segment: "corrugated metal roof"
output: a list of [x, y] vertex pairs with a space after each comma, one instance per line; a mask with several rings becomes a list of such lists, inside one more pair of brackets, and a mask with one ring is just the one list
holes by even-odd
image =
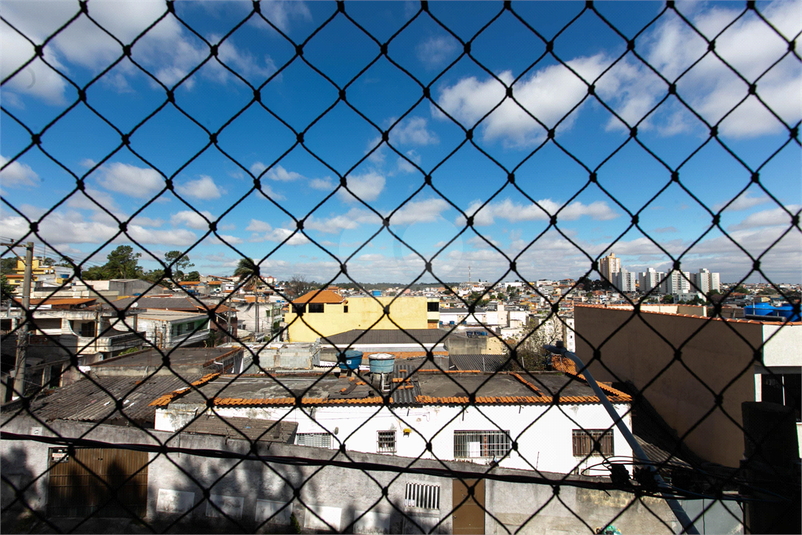
[[[186, 387], [186, 383], [173, 374], [146, 378], [127, 377], [121, 376], [84, 378], [72, 384], [55, 390], [34, 400], [31, 404], [31, 413], [44, 421], [61, 420], [90, 421], [95, 422], [103, 420], [107, 422], [127, 419], [117, 409], [117, 399], [123, 402], [122, 410], [129, 418], [139, 423], [152, 426], [156, 408], [149, 403], [163, 395]], [[184, 375], [185, 381], [194, 382], [201, 378], [199, 373], [189, 374]], [[13, 404], [5, 407], [3, 411], [13, 410]]]
[[185, 428], [184, 432], [199, 434], [205, 434], [238, 438], [246, 437], [252, 441], [264, 441], [286, 443], [292, 443], [298, 426], [298, 422], [268, 420], [236, 417], [219, 418], [212, 414], [207, 413], [195, 420]]

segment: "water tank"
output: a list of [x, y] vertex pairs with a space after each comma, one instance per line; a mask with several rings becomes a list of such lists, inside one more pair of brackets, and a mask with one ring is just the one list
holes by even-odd
[[384, 353], [377, 353], [369, 355], [370, 372], [373, 374], [388, 374], [393, 372], [394, 368], [395, 355]]
[[345, 353], [345, 362], [339, 362], [339, 366], [342, 371], [346, 371], [350, 370], [353, 371], [358, 369], [362, 361], [363, 354], [361, 351], [353, 350], [347, 350]]
[[380, 291], [382, 290], [373, 290], [372, 293], [373, 296], [376, 297], [381, 297], [382, 292]]

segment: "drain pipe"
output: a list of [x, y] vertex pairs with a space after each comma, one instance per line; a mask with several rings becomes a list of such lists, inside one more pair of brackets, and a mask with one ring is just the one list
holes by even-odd
[[581, 373], [600, 401], [632, 449], [637, 459], [644, 463], [652, 473], [663, 497], [682, 526], [685, 533], [698, 535], [698, 531], [678, 501], [669, 495], [670, 488], [660, 475], [619, 415], [605, 394], [592, 376], [589, 370], [577, 355], [567, 350], [562, 340], [558, 340], [555, 345], [543, 345], [544, 349], [572, 360], [577, 368], [577, 373]]

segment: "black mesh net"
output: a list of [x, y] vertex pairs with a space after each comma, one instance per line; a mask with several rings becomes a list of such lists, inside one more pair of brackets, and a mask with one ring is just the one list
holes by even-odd
[[[147, 11], [95, 1], [55, 3], [3, 3], [3, 259], [24, 257], [26, 244], [44, 247], [71, 273], [29, 304], [3, 296], [3, 521], [10, 531], [220, 531], [494, 532], [590, 531], [615, 525], [626, 531], [701, 532], [705, 529], [778, 530], [799, 527], [799, 426], [800, 110], [799, 2], [639, 5], [587, 3], [406, 3], [396, 25], [383, 3], [211, 3], [205, 6], [167, 1], [146, 24], [123, 24]], [[186, 292], [183, 312], [202, 313], [201, 321], [174, 326], [182, 311], [165, 312], [170, 331], [145, 330], [138, 320], [148, 294], [163, 287], [187, 287], [189, 259], [212, 242], [237, 273], [222, 294], [278, 296], [281, 305], [252, 301], [255, 321], [268, 311], [266, 337], [232, 326], [233, 302]], [[102, 257], [121, 243], [105, 265], [107, 278], [130, 279], [125, 258], [150, 262], [149, 287], [122, 301], [98, 289], [73, 316], [59, 315], [61, 291], [98, 276]], [[363, 294], [376, 312], [357, 334], [344, 340], [315, 316], [332, 304], [349, 308], [347, 299], [326, 289], [335, 283]], [[390, 330], [415, 352], [380, 375], [349, 368], [353, 349], [378, 344], [370, 335]], [[463, 316], [438, 324], [449, 308], [427, 308], [439, 328], [425, 337], [405, 317], [404, 298], [424, 283], [434, 283]], [[311, 336], [308, 352], [331, 350], [335, 362], [326, 370], [281, 373], [274, 343], [300, 334]], [[124, 337], [145, 363], [137, 376], [98, 374], [88, 359]], [[483, 304], [514, 296], [543, 314], [511, 337], [490, 320]], [[299, 244], [315, 248], [322, 282], [276, 281], [267, 271], [287, 269], [286, 251]], [[732, 317], [745, 285], [758, 281], [755, 299], [781, 302], [779, 318]], [[61, 198], [42, 211], [13, 188], [35, 187], [41, 179], [28, 162], [63, 181], [47, 186]], [[441, 346], [466, 327], [494, 351], [450, 359]], [[668, 267], [635, 280], [610, 265], [614, 253]], [[540, 223], [510, 237], [509, 248], [487, 230], [495, 219]], [[161, 230], [151, 215], [164, 201], [178, 205], [182, 229]], [[727, 285], [681, 269], [700, 260], [727, 267]], [[387, 275], [407, 277], [391, 299], [375, 297], [365, 279], [380, 280]], [[385, 238], [395, 250], [398, 264], [364, 266], [373, 246]], [[352, 247], [327, 241], [327, 228], [342, 232], [361, 226], [374, 230]], [[250, 241], [228, 234], [234, 214], [253, 214], [248, 230], [264, 238]], [[222, 160], [233, 178], [226, 196], [203, 167]], [[375, 200], [386, 180], [404, 183], [390, 209]], [[437, 243], [407, 230], [412, 222], [439, 222]], [[698, 297], [694, 303], [657, 303], [666, 287]], [[480, 287], [455, 284], [468, 265], [488, 279]], [[320, 177], [299, 187], [298, 161], [318, 166]], [[535, 282], [546, 269], [578, 277], [560, 285]], [[19, 364], [40, 343], [60, 358]], [[561, 449], [566, 469], [554, 470], [538, 453]], [[571, 223], [584, 217], [619, 225], [580, 231]], [[257, 31], [270, 48], [236, 47]], [[211, 79], [240, 100], [198, 89]], [[396, 171], [377, 177], [370, 165], [393, 160]], [[191, 369], [183, 359], [207, 350], [208, 362]], [[224, 346], [190, 351], [195, 335]], [[554, 342], [573, 337], [579, 361]], [[94, 211], [96, 221], [74, 221], [76, 208]], [[350, 208], [328, 219], [334, 201], [346, 199]], [[132, 205], [121, 209], [107, 191], [126, 194]], [[441, 138], [426, 126], [426, 116], [450, 132]], [[269, 213], [288, 222], [276, 229], [259, 218]], [[734, 456], [716, 449], [735, 435]], [[292, 20], [303, 20], [308, 32], [290, 32]], [[68, 321], [75, 340], [55, 332]], [[472, 255], [451, 254], [471, 242]], [[598, 295], [616, 295], [608, 307]], [[599, 400], [611, 401], [612, 419]], [[297, 185], [281, 194], [276, 184]]]

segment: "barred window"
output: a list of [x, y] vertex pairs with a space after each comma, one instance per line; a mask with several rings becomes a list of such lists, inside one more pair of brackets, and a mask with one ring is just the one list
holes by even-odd
[[377, 431], [377, 443], [378, 441], [377, 451], [381, 453], [392, 453], [396, 451], [396, 433], [394, 429], [390, 431]]
[[614, 451], [613, 442], [613, 434], [611, 429], [606, 430], [596, 429], [597, 430], [589, 429], [573, 429], [573, 455], [576, 457], [584, 457], [590, 455], [595, 455], [612, 456]]
[[511, 450], [511, 440], [508, 431], [454, 431], [454, 458], [480, 458], [503, 457]]
[[298, 433], [296, 436], [296, 444], [299, 445], [327, 448], [331, 448], [331, 435], [328, 433]]
[[309, 303], [308, 308], [308, 312], [311, 313], [324, 313], [324, 304], [322, 303]]
[[440, 502], [440, 486], [436, 485], [416, 483], [407, 483], [405, 490], [404, 507], [433, 510], [439, 510]]
[[428, 302], [427, 305], [427, 311], [430, 312], [435, 312], [439, 311], [439, 302]]

